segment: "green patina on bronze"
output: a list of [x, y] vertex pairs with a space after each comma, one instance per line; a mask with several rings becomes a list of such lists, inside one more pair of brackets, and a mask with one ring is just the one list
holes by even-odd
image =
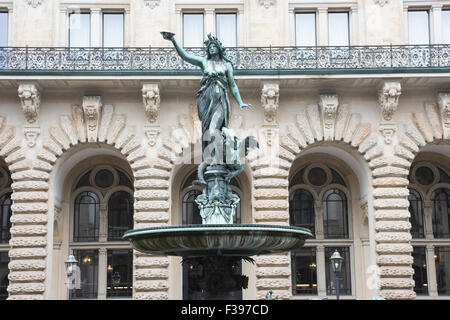
[[201, 86], [196, 97], [199, 118], [202, 124], [202, 142], [203, 160], [198, 169], [198, 179], [192, 183], [204, 186], [203, 192], [194, 200], [198, 205], [202, 219], [202, 225], [170, 226], [131, 230], [126, 232], [122, 238], [130, 241], [135, 249], [141, 252], [152, 254], [160, 254], [183, 257], [183, 263], [189, 263], [193, 270], [195, 281], [189, 282], [189, 290], [202, 293], [204, 299], [228, 299], [232, 291], [247, 289], [248, 277], [236, 273], [236, 264], [242, 260], [253, 262], [249, 256], [289, 251], [302, 246], [307, 238], [312, 237], [310, 231], [304, 228], [287, 226], [232, 224], [236, 208], [240, 200], [238, 196], [234, 195], [229, 185], [230, 181], [244, 169], [240, 159], [245, 157], [249, 148], [259, 146], [253, 137], [239, 138], [228, 128], [230, 105], [227, 93], [228, 87], [241, 109], [252, 106], [243, 103], [233, 77], [233, 65], [224, 55], [225, 50], [220, 41], [210, 35], [206, 41], [207, 57], [190, 56], [176, 41], [172, 32], [161, 32], [164, 38], [171, 41], [182, 59], [201, 68], [203, 75]]
[[240, 173], [243, 169], [240, 159], [246, 154], [248, 147], [256, 147], [257, 143], [252, 136], [241, 139], [233, 135], [232, 131], [228, 129], [230, 108], [230, 103], [227, 92], [227, 87], [242, 110], [252, 106], [243, 102], [234, 79], [232, 62], [225, 57], [225, 49], [219, 40], [209, 34], [208, 39], [204, 42], [206, 49], [206, 58], [188, 54], [178, 43], [171, 32], [161, 32], [164, 38], [172, 42], [179, 55], [184, 61], [201, 68], [203, 75], [201, 82], [201, 87], [197, 93], [196, 98], [199, 119], [202, 125], [202, 144], [203, 160], [198, 169], [198, 179], [192, 184], [200, 184], [205, 186], [202, 193], [195, 200], [199, 207], [203, 224], [232, 224], [236, 208], [239, 202], [239, 197], [233, 194], [229, 184], [232, 178]]

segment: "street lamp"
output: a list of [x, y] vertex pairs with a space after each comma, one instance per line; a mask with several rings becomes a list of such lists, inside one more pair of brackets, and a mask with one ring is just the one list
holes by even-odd
[[342, 266], [343, 258], [336, 249], [335, 251], [330, 258], [332, 266], [333, 271], [335, 275], [336, 292], [336, 296], [338, 300], [339, 298], [339, 283], [340, 277], [339, 279], [339, 274], [341, 271]]
[[68, 279], [68, 292], [69, 294], [68, 299], [71, 300], [72, 298], [72, 292], [73, 288], [74, 276], [76, 271], [77, 261], [72, 253], [70, 253], [70, 254], [65, 262], [66, 272]]

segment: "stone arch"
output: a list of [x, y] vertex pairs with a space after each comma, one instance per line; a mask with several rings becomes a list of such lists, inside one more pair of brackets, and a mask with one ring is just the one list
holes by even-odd
[[[51, 254], [48, 258], [51, 264], [48, 268], [49, 293], [46, 299], [60, 299], [65, 297], [67, 293], [66, 282], [66, 274], [64, 262], [68, 256], [71, 243], [71, 235], [73, 231], [73, 216], [74, 210], [73, 205], [76, 197], [82, 190], [92, 190], [92, 187], [84, 187], [78, 188], [77, 194], [73, 193], [77, 184], [78, 179], [93, 168], [117, 168], [122, 171], [131, 178], [134, 175], [128, 162], [117, 151], [110, 147], [103, 145], [99, 148], [97, 143], [93, 149], [89, 142], [72, 147], [69, 152], [63, 153], [52, 170], [49, 180], [49, 184], [53, 186], [49, 192], [49, 204], [48, 217], [49, 221], [53, 221], [53, 229], [48, 228], [48, 237], [53, 244], [53, 249]], [[133, 195], [131, 188], [116, 185], [112, 191], [124, 190]], [[98, 196], [107, 199], [110, 195], [111, 190]]]
[[45, 258], [47, 254], [47, 241], [46, 236], [47, 222], [46, 207], [48, 184], [45, 179], [51, 169], [48, 164], [40, 160], [29, 157], [26, 150], [22, 145], [22, 139], [16, 135], [16, 126], [7, 125], [6, 116], [0, 116], [0, 155], [4, 160], [11, 174], [13, 195], [11, 196], [14, 203], [11, 207], [12, 213], [11, 221], [12, 225], [9, 255], [10, 259], [8, 277], [10, 281], [8, 288], [9, 299], [43, 299], [45, 291], [45, 273], [46, 267]]
[[[344, 145], [360, 154], [367, 162], [381, 155], [383, 151], [378, 145], [378, 136], [369, 123], [362, 123], [360, 113], [351, 113], [348, 105], [343, 104], [331, 114], [324, 112], [323, 108], [316, 103], [305, 107], [300, 107], [294, 123], [288, 123], [279, 137], [279, 149], [272, 153], [272, 158], [257, 152], [250, 153], [247, 158], [253, 171], [254, 199], [254, 216], [257, 223], [289, 224], [288, 178], [290, 169], [295, 159], [303, 152], [312, 146], [323, 143]], [[270, 289], [274, 289], [281, 298], [287, 299], [291, 297], [290, 266], [290, 258], [287, 253], [276, 255], [256, 257], [257, 270], [256, 275], [257, 299], [264, 299], [266, 292]], [[279, 272], [280, 268], [284, 272]]]
[[[44, 273], [52, 261], [46, 261], [48, 241], [48, 206], [49, 176], [58, 160], [63, 154], [73, 147], [85, 143], [102, 143], [112, 146], [120, 152], [131, 166], [135, 181], [135, 227], [140, 228], [167, 223], [168, 219], [168, 196], [161, 190], [154, 191], [155, 181], [157, 186], [165, 185], [169, 176], [166, 171], [154, 166], [142, 144], [142, 137], [137, 134], [135, 126], [129, 125], [125, 114], [116, 114], [112, 105], [104, 105], [96, 115], [96, 122], [84, 117], [82, 108], [74, 104], [71, 115], [61, 115], [58, 123], [50, 127], [42, 136], [42, 146], [36, 146], [35, 157], [26, 158], [26, 155], [18, 140], [13, 137], [14, 128], [10, 127], [5, 128], [0, 136], [1, 153], [5, 155], [13, 176], [13, 191], [17, 192], [13, 212], [24, 219], [12, 227], [13, 235], [10, 243], [21, 248], [12, 251], [10, 299], [42, 299], [46, 297], [47, 280]], [[154, 265], [155, 258], [135, 253], [134, 265], [136, 270], [134, 288], [134, 298], [144, 298], [168, 299], [167, 277], [148, 272]], [[162, 265], [157, 257], [155, 264]]]
[[[315, 202], [315, 218], [323, 221], [325, 209], [323, 206], [323, 195], [331, 189], [337, 189], [343, 192], [347, 199], [347, 212], [349, 237], [344, 240], [350, 249], [351, 273], [351, 285], [352, 295], [359, 299], [367, 297], [369, 294], [366, 287], [366, 270], [373, 263], [369, 253], [371, 250], [368, 220], [365, 202], [370, 197], [370, 171], [364, 158], [360, 156], [360, 161], [348, 162], [350, 158], [343, 157], [350, 151], [340, 142], [334, 142], [335, 147], [329, 147], [325, 149], [318, 143], [311, 145], [296, 157], [289, 173], [289, 181], [304, 168], [321, 164], [335, 171], [340, 175], [345, 185], [336, 183], [332, 183], [330, 178], [323, 186], [315, 188], [312, 187], [305, 181], [298, 186], [311, 192]], [[322, 243], [316, 246], [316, 257], [317, 261], [322, 261], [317, 256], [324, 255], [324, 248], [331, 245]], [[328, 240], [323, 235], [324, 230], [319, 227], [316, 231], [316, 242], [318, 232], [322, 233], [322, 242]], [[365, 176], [361, 176], [360, 170], [366, 168], [368, 171]], [[289, 196], [295, 188], [293, 186], [288, 188]], [[322, 286], [322, 291], [318, 290], [318, 295], [324, 294], [324, 289]], [[359, 186], [366, 183], [365, 187]], [[327, 149], [329, 153], [325, 153]]]

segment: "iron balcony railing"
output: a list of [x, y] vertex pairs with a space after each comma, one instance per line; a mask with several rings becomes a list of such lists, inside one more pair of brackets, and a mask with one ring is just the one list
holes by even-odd
[[[442, 71], [450, 67], [450, 45], [413, 45], [391, 46], [357, 46], [335, 47], [245, 47], [227, 48], [226, 53], [227, 58], [231, 61], [237, 74], [267, 73], [350, 72], [407, 72], [413, 70], [421, 72], [434, 71]], [[171, 74], [175, 73], [188, 74], [199, 74], [199, 69], [185, 62], [179, 57], [174, 48], [150, 47], [104, 48], [26, 47], [0, 47], [0, 74], [17, 73], [102, 72]], [[194, 55], [205, 56], [204, 48], [192, 48], [186, 50]]]

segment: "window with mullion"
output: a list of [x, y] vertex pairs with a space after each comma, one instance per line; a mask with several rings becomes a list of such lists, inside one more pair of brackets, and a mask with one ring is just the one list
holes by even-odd
[[11, 193], [7, 193], [0, 197], [0, 243], [8, 243], [11, 237], [10, 230], [11, 226], [11, 222], [10, 221], [12, 213], [11, 208], [12, 202], [11, 197]]
[[426, 254], [426, 248], [421, 246], [414, 246], [412, 254], [414, 262], [412, 266], [414, 270], [413, 280], [415, 281], [415, 285], [414, 290], [417, 295], [428, 295], [427, 267]]
[[73, 299], [97, 299], [98, 291], [98, 250], [86, 250], [83, 249], [79, 250], [73, 250], [73, 254], [78, 262], [80, 281], [80, 288], [75, 287], [75, 289], [73, 292]]
[[316, 247], [302, 247], [291, 252], [292, 283], [292, 291], [293, 295], [299, 295], [310, 294], [317, 295], [317, 272], [316, 251]]
[[450, 10], [448, 9], [446, 10], [442, 10], [442, 43], [445, 44], [450, 44]]
[[333, 270], [331, 265], [330, 258], [337, 249], [343, 259], [341, 271], [338, 275], [339, 279], [339, 290], [341, 295], [352, 295], [351, 280], [351, 270], [350, 251], [350, 247], [325, 247], [326, 286], [327, 295], [336, 295], [336, 276]]
[[8, 252], [0, 252], [0, 300], [6, 300], [8, 297], [8, 293], [7, 288], [9, 284], [8, 273], [9, 275], [9, 270], [8, 266], [10, 259], [9, 260]]
[[183, 47], [203, 47], [204, 35], [204, 17], [203, 13], [183, 13]]
[[450, 247], [447, 246], [435, 247], [435, 263], [437, 279], [437, 287], [439, 295], [450, 295]]
[[80, 193], [77, 197], [75, 201], [74, 227], [73, 242], [97, 241], [99, 236], [99, 220], [100, 202], [98, 196], [94, 192], [86, 191]]
[[327, 239], [336, 238], [345, 239], [349, 238], [348, 225], [347, 198], [344, 193], [338, 189], [334, 188], [325, 192], [323, 199], [323, 221], [324, 237]]
[[124, 233], [128, 230], [133, 229], [133, 198], [128, 192], [122, 191], [116, 191], [110, 198], [108, 202], [108, 241], [121, 241]]
[[[7, 47], [8, 45], [8, 12], [6, 12], [0, 11], [0, 47]], [[1, 64], [1, 60], [0, 62]]]
[[431, 197], [432, 207], [432, 215], [433, 233], [435, 238], [450, 238], [450, 189], [446, 188], [439, 188], [433, 192]]
[[86, 12], [80, 13], [73, 13], [69, 14], [69, 47], [73, 48], [82, 47], [90, 47], [90, 13]]
[[408, 197], [409, 203], [410, 221], [412, 226], [410, 231], [413, 238], [425, 238], [424, 229], [423, 208], [422, 204], [422, 200], [420, 195], [417, 191], [413, 189], [409, 189], [410, 193]]
[[224, 47], [237, 47], [237, 17], [236, 13], [216, 13], [216, 36], [221, 42]]
[[426, 45], [430, 43], [429, 12], [428, 10], [408, 10], [408, 24], [409, 44], [414, 45]]
[[133, 254], [131, 249], [129, 250], [107, 250], [107, 298], [120, 297], [132, 297], [132, 273], [133, 267], [132, 260]]
[[289, 203], [290, 219], [290, 224], [294, 226], [304, 227], [310, 230], [313, 235], [315, 234], [315, 224], [314, 203], [314, 199], [311, 193], [304, 189], [296, 189], [291, 195]]

